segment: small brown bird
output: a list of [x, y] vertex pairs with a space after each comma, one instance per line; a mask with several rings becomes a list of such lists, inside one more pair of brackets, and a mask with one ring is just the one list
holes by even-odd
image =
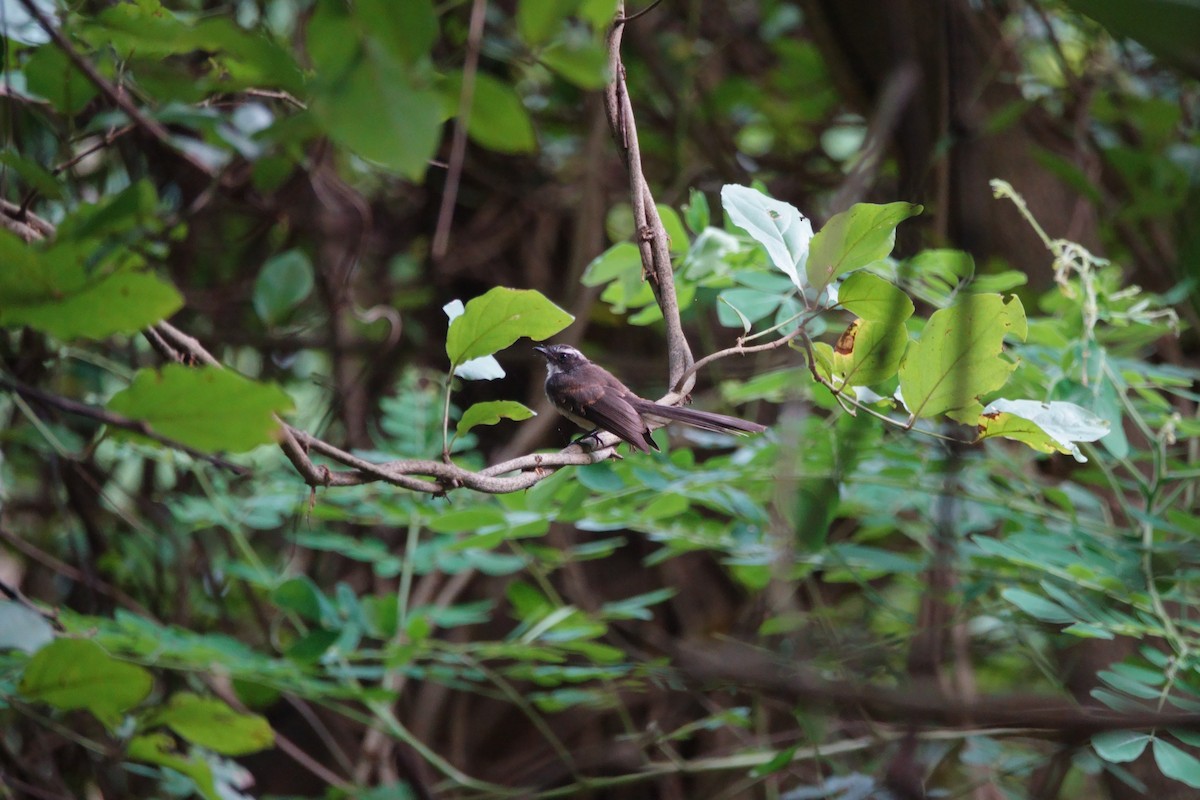
[[600, 430], [612, 433], [639, 451], [660, 450], [651, 437], [649, 422], [662, 423], [673, 421], [708, 431], [742, 435], [766, 431], [766, 426], [725, 415], [660, 404], [641, 398], [606, 370], [590, 361], [578, 350], [568, 345], [556, 344], [533, 347], [547, 362], [546, 395], [558, 412], [582, 428], [593, 433]]

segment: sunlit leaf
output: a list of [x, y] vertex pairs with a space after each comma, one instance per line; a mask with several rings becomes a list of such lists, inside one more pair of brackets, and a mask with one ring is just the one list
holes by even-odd
[[772, 263], [787, 275], [797, 287], [802, 289], [807, 286], [806, 265], [809, 255], [810, 241], [814, 238], [811, 222], [793, 206], [769, 197], [752, 188], [729, 184], [721, 189], [722, 205], [731, 223], [744, 230], [753, 238], [764, 246]]
[[474, 358], [492, 354], [513, 344], [518, 338], [525, 337], [539, 341], [555, 335], [575, 319], [535, 290], [517, 290], [504, 287], [496, 287], [466, 303], [464, 313], [450, 323], [446, 343], [446, 351], [452, 365], [459, 365]]
[[812, 238], [806, 268], [808, 282], [820, 290], [840, 275], [867, 265], [890, 254], [895, 242], [895, 229], [901, 221], [921, 213], [922, 206], [898, 202], [884, 205], [861, 203], [835, 215]]
[[203, 697], [190, 692], [175, 692], [164, 707], [157, 710], [153, 716], [154, 723], [167, 726], [183, 739], [221, 754], [235, 756], [244, 755], [268, 748], [274, 743], [274, 734], [266, 719], [258, 715], [236, 711], [223, 701], [214, 697]]
[[1023, 340], [1027, 331], [1024, 310], [1018, 298], [1012, 296], [1007, 302], [999, 295], [966, 295], [955, 306], [935, 312], [928, 321], [919, 339], [909, 346], [899, 369], [901, 393], [906, 406], [914, 418], [925, 418], [947, 412], [955, 419], [975, 421], [982, 410], [977, 398], [1003, 386], [1016, 365], [1001, 357], [1002, 343], [1007, 334]]

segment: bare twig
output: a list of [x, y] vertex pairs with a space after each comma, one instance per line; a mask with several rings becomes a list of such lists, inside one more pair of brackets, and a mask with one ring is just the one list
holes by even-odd
[[487, 4], [486, 0], [474, 0], [469, 23], [467, 47], [458, 112], [453, 133], [447, 178], [430, 253], [435, 261], [441, 260], [447, 251], [454, 210], [465, 158], [467, 129], [473, 98]]

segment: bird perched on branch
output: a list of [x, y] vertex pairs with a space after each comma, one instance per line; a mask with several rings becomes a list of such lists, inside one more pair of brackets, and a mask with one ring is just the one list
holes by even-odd
[[725, 415], [657, 403], [640, 397], [602, 367], [592, 362], [577, 349], [568, 345], [556, 344], [533, 347], [547, 363], [546, 395], [557, 411], [593, 435], [599, 431], [605, 431], [613, 434], [639, 451], [660, 450], [650, 435], [650, 423], [665, 424], [672, 421], [708, 431], [743, 435], [765, 431], [767, 426]]

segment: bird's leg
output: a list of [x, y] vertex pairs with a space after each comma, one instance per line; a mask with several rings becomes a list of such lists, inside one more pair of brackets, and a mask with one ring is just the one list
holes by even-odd
[[[573, 440], [571, 444], [580, 446], [589, 452], [600, 445], [600, 441], [599, 437], [600, 429], [596, 428], [591, 431], [580, 436]], [[592, 440], [594, 444], [590, 447], [584, 447], [583, 443], [588, 439]]]

